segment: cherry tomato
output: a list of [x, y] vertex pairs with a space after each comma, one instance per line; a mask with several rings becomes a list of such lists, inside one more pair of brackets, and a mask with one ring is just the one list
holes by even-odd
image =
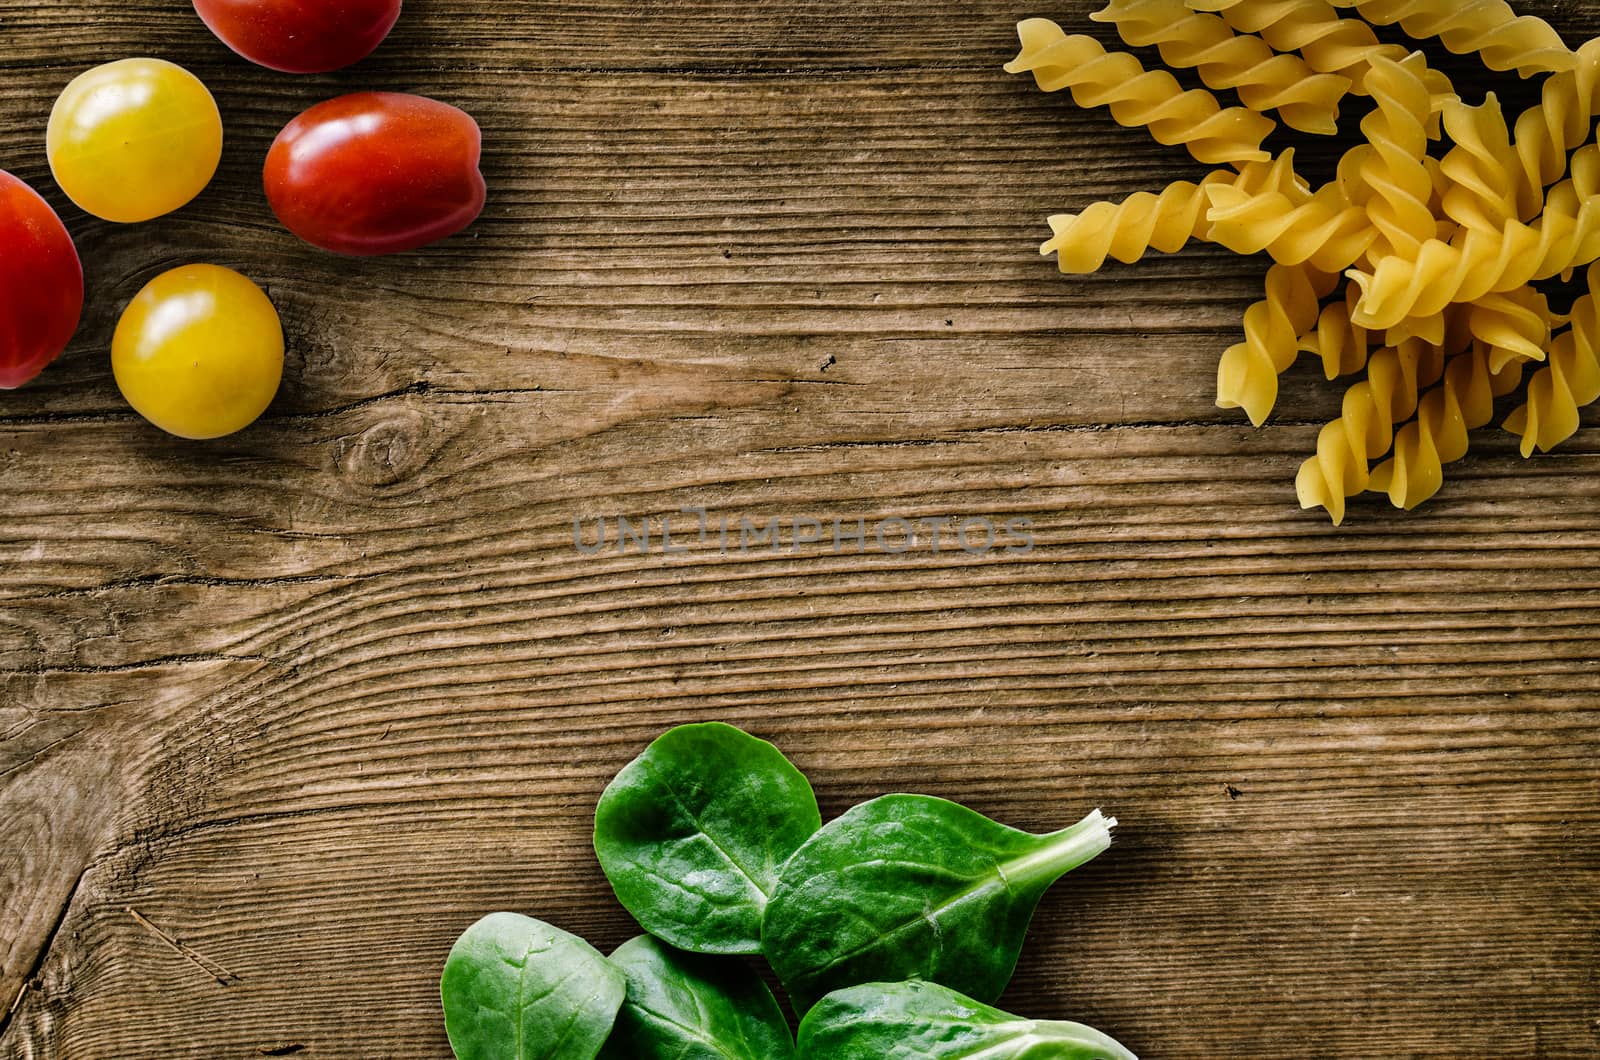
[[0, 170], [0, 389], [15, 389], [34, 378], [61, 353], [77, 329], [83, 304], [84, 286], [80, 260], [69, 234], [51, 207], [23, 181]]
[[279, 386], [283, 370], [284, 344], [279, 316], [263, 290], [241, 274], [219, 266], [188, 265], [162, 273], [141, 290], [124, 311], [112, 339], [112, 366], [118, 386], [131, 406], [154, 425], [176, 436], [193, 439], [210, 439], [233, 433], [252, 423], [268, 407]]
[[218, 168], [223, 140], [221, 117], [212, 95], [196, 77], [175, 64], [156, 59], [134, 58], [110, 63], [87, 71], [68, 84], [53, 108], [47, 129], [47, 152], [52, 171], [63, 190], [81, 209], [107, 220], [129, 223], [152, 219], [184, 206], [204, 189]]
[[350, 65], [367, 56], [385, 39], [401, 13], [401, 0], [194, 0], [194, 6], [203, 21], [222, 42], [249, 61], [277, 71], [302, 74], [332, 71]]
[[481, 133], [474, 119], [455, 107], [420, 96], [382, 92], [364, 92], [339, 97], [314, 106], [291, 121], [273, 142], [264, 169], [265, 190], [271, 207], [283, 224], [302, 239], [324, 249], [350, 255], [376, 255], [415, 249], [463, 230], [481, 213], [487, 191], [479, 168]]

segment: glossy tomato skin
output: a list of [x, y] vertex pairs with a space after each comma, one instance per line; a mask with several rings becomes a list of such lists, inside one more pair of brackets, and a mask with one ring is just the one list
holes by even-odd
[[207, 88], [192, 73], [170, 62], [149, 58], [131, 58], [98, 66], [76, 77], [64, 90], [53, 107], [47, 130], [47, 155], [57, 183], [81, 209], [107, 220], [129, 224], [149, 220], [184, 206], [204, 189], [218, 169], [224, 134], [219, 109]]
[[112, 339], [112, 366], [117, 385], [131, 406], [155, 426], [185, 439], [211, 439], [234, 433], [255, 421], [270, 404], [283, 374], [284, 342], [279, 316], [265, 293], [249, 279], [231, 269], [210, 265], [187, 265], [162, 273], [142, 289], [125, 309]]
[[80, 260], [71, 237], [51, 207], [23, 181], [0, 170], [0, 389], [13, 389], [30, 381], [61, 353], [77, 329], [84, 300], [84, 285]]
[[399, 93], [361, 92], [319, 103], [292, 120], [273, 142], [264, 169], [265, 193], [274, 212], [288, 229], [312, 245], [341, 254], [367, 256], [401, 252], [430, 244], [462, 230], [481, 213], [487, 191], [479, 167], [482, 134], [473, 118], [457, 108], [425, 97]]
[[297, 74], [318, 73], [340, 69], [366, 57], [385, 39], [401, 13], [401, 0], [194, 0], [194, 7], [203, 21], [224, 44], [251, 62], [278, 71]]

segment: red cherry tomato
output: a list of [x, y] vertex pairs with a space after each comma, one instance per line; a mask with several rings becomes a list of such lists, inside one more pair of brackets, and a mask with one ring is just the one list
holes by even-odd
[[487, 189], [478, 168], [482, 135], [474, 119], [459, 109], [428, 98], [400, 93], [364, 92], [343, 96], [314, 106], [291, 121], [272, 144], [264, 169], [265, 191], [273, 211], [289, 230], [317, 247], [349, 255], [379, 255], [418, 248], [461, 231], [481, 213]]
[[79, 257], [68, 232], [51, 207], [24, 182], [0, 170], [0, 389], [13, 389], [31, 380], [62, 352], [77, 328], [84, 299], [83, 276]]
[[369, 55], [385, 39], [401, 13], [401, 0], [193, 0], [198, 15], [220, 40], [244, 58], [267, 68], [290, 73], [321, 73], [345, 67]]

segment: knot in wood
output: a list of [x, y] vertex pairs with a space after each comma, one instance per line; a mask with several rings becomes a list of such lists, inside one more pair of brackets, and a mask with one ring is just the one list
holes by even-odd
[[430, 460], [428, 423], [418, 411], [395, 411], [355, 436], [340, 439], [338, 460], [341, 471], [348, 479], [367, 487], [378, 487], [392, 485], [416, 474]]

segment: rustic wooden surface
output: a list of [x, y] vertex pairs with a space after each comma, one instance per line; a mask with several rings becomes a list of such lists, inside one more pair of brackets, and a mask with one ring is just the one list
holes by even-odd
[[[1338, 399], [1310, 370], [1293, 372], [1278, 417], [1259, 433], [1211, 404], [1215, 366], [1266, 266], [1206, 249], [1071, 281], [1035, 255], [1045, 214], [1200, 172], [1182, 156], [1003, 74], [1017, 17], [1042, 13], [1087, 28], [1085, 0], [745, 4], [409, 0], [398, 32], [373, 60], [338, 75], [297, 79], [253, 69], [215, 43], [185, 4], [0, 0], [0, 164], [42, 188], [81, 240], [92, 302], [80, 340], [36, 385], [0, 398], [0, 1052], [5, 1058], [446, 1057], [435, 977], [453, 936], [479, 914], [504, 907], [543, 916], [608, 948], [632, 934], [587, 845], [593, 802], [610, 775], [667, 725], [722, 718], [778, 741], [816, 782], [827, 815], [891, 788], [950, 795], [1020, 827], [1055, 827], [1100, 804], [1124, 820], [1117, 847], [1047, 896], [1008, 1005], [1097, 1024], [1148, 1057], [1592, 1057], [1600, 1051], [1600, 431], [1528, 464], [1489, 430], [1434, 504], [1408, 517], [1363, 500], [1343, 531], [1294, 505], [1292, 474]], [[272, 223], [255, 175], [275, 129], [310, 102], [358, 86], [420, 91], [464, 106], [483, 123], [491, 204], [471, 233], [419, 254], [354, 264], [305, 248]], [[288, 382], [264, 421], [237, 437], [201, 446], [162, 437], [122, 406], [104, 354], [118, 308], [153, 274], [193, 259], [238, 266], [271, 289], [291, 339]], [[183, 61], [216, 89], [230, 133], [221, 177], [195, 204], [156, 224], [116, 228], [71, 210], [47, 176], [42, 132], [53, 95], [81, 68], [134, 53]], [[574, 516], [672, 512], [687, 505], [738, 517], [1030, 516], [1038, 546], [1031, 554], [775, 555], [583, 556], [571, 544]], [[1528, 3], [1576, 42], [1600, 31], [1593, 4]]]

